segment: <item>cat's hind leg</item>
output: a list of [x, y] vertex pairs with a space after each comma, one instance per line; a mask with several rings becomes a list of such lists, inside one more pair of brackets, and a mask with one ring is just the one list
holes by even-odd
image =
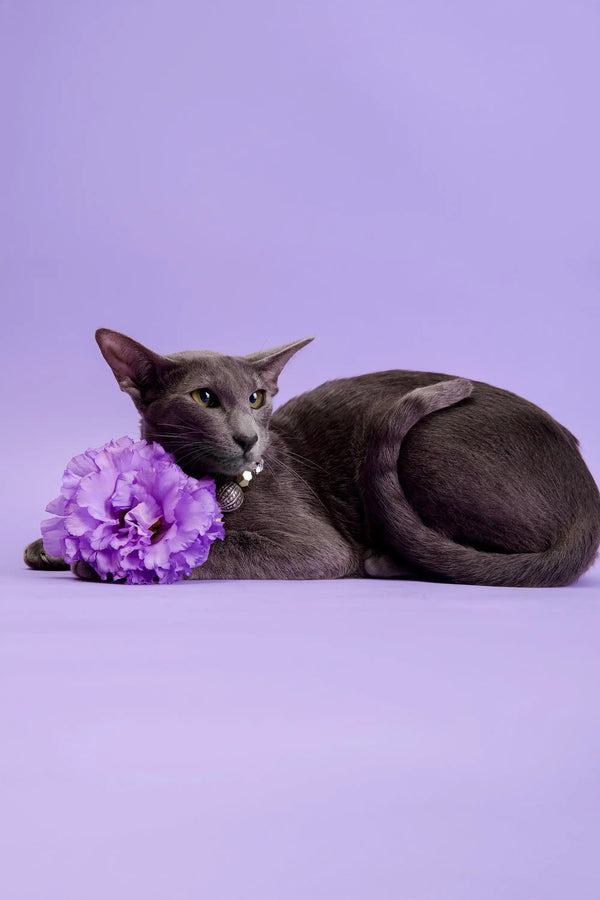
[[364, 561], [364, 573], [366, 577], [383, 579], [384, 578], [388, 579], [393, 578], [418, 581], [419, 580], [432, 580], [431, 574], [425, 572], [421, 569], [403, 560], [400, 560], [382, 552], [371, 550], [367, 552]]
[[32, 569], [49, 571], [68, 570], [70, 567], [63, 558], [53, 557], [46, 553], [43, 546], [43, 540], [40, 538], [28, 545], [25, 549], [23, 558], [26, 565]]
[[414, 581], [440, 582], [446, 579], [403, 560], [399, 560], [385, 553], [372, 550], [367, 552], [363, 563], [365, 577], [384, 579], [389, 579], [393, 578]]
[[377, 578], [402, 578], [409, 579], [414, 577], [411, 569], [407, 566], [401, 565], [389, 556], [382, 554], [373, 553], [366, 556], [364, 563], [365, 572], [368, 577]]

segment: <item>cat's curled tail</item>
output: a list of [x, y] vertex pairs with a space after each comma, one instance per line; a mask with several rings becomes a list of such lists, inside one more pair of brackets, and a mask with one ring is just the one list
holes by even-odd
[[576, 515], [571, 527], [558, 543], [543, 552], [519, 553], [487, 552], [455, 542], [424, 523], [406, 497], [398, 476], [398, 461], [401, 444], [410, 429], [425, 416], [469, 398], [475, 386], [467, 379], [455, 378], [412, 390], [400, 398], [393, 409], [387, 409], [370, 422], [369, 427], [374, 437], [369, 441], [363, 468], [361, 488], [371, 532], [399, 563], [406, 562], [425, 572], [454, 583], [503, 586], [557, 586], [570, 584], [588, 569], [596, 557], [599, 537], [598, 505], [590, 499], [589, 508]]

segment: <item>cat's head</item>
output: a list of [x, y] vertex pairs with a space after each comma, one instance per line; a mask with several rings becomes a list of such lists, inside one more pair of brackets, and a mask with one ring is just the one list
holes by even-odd
[[219, 474], [234, 475], [261, 458], [268, 444], [272, 399], [278, 391], [277, 379], [285, 364], [300, 349], [311, 341], [313, 337], [246, 356], [230, 356], [211, 351], [187, 351], [164, 356], [156, 353], [123, 334], [101, 327], [96, 333], [96, 339], [122, 390], [130, 395], [141, 416], [141, 434], [147, 441], [157, 441], [174, 454], [179, 465], [190, 475]]

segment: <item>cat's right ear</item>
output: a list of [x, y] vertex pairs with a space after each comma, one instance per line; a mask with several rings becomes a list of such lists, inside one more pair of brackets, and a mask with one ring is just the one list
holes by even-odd
[[140, 401], [145, 389], [160, 379], [160, 375], [173, 366], [171, 361], [121, 333], [105, 328], [99, 328], [95, 334], [95, 338], [106, 361], [110, 366], [121, 389], [130, 395], [136, 404]]

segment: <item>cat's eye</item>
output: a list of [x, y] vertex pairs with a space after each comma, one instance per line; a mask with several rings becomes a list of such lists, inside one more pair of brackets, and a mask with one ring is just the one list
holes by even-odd
[[214, 392], [206, 388], [200, 388], [202, 389], [197, 389], [191, 392], [192, 399], [200, 405], [207, 407], [216, 407], [220, 406], [219, 400]]
[[264, 405], [265, 399], [265, 393], [263, 390], [259, 390], [252, 393], [249, 398], [250, 405], [253, 409], [257, 409]]

